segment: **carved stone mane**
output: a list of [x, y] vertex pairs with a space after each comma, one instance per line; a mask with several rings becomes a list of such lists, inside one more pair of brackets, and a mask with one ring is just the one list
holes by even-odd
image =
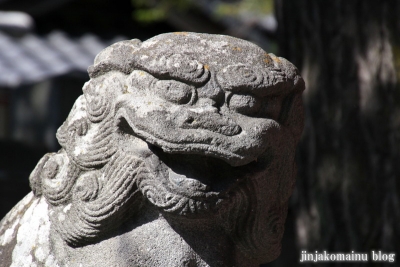
[[266, 53], [253, 43], [227, 36], [190, 33], [171, 33], [159, 35], [144, 42], [137, 40], [119, 42], [103, 50], [89, 69], [90, 80], [83, 87], [83, 95], [78, 98], [67, 119], [58, 130], [57, 137], [62, 149], [56, 153], [46, 154], [39, 162], [30, 177], [32, 192], [0, 222], [0, 266], [24, 266], [18, 258], [28, 255], [31, 264], [47, 266], [254, 266], [274, 259], [279, 255], [288, 199], [291, 194], [295, 179], [294, 151], [302, 131], [303, 119], [301, 93], [304, 89], [304, 83], [295, 67], [285, 59]]

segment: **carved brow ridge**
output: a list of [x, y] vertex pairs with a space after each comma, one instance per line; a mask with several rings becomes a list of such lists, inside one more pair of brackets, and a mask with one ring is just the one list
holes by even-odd
[[[205, 84], [210, 78], [209, 66], [195, 59], [188, 55], [179, 53], [168, 52], [166, 53], [158, 53], [150, 55], [143, 53], [134, 53], [132, 63], [136, 69], [147, 71], [147, 72], [160, 79], [173, 79], [197, 86], [197, 87]], [[145, 52], [151, 52], [150, 50]]]
[[216, 79], [218, 83], [224, 91], [241, 94], [246, 93], [251, 94], [262, 97], [271, 93], [268, 89], [271, 85], [270, 78], [268, 74], [268, 69], [261, 67], [257, 67], [241, 64], [235, 65], [229, 65], [225, 67], [221, 70], [216, 73]]
[[95, 78], [113, 70], [119, 71], [123, 73], [128, 74], [135, 70], [140, 70], [145, 71], [160, 79], [172, 79], [184, 82], [198, 87], [204, 85], [210, 78], [209, 66], [187, 55], [178, 53], [151, 53], [152, 51], [144, 51], [137, 50], [132, 53], [126, 53], [126, 58], [119, 54], [118, 61], [113, 58], [109, 58], [102, 61], [89, 67], [88, 70], [90, 78]]

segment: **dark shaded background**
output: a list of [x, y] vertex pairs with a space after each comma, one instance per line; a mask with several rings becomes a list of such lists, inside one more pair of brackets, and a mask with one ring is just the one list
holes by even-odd
[[[8, 86], [0, 83], [0, 125], [2, 134], [0, 140], [0, 217], [4, 216], [20, 199], [30, 191], [27, 178], [40, 158], [49, 151], [56, 151], [60, 148], [55, 138], [55, 131], [66, 118], [77, 97], [82, 94], [82, 86], [89, 78], [86, 72], [72, 70], [59, 75], [32, 82], [23, 81], [15, 86]], [[133, 8], [130, 1], [119, 0], [85, 1], [33, 1], [4, 1], [0, 2], [0, 10], [23, 11], [30, 15], [34, 22], [33, 28], [14, 27], [7, 25], [0, 25], [0, 33], [7, 35], [17, 42], [27, 34], [35, 34], [39, 38], [44, 37], [56, 30], [61, 31], [71, 39], [78, 38], [85, 34], [90, 33], [103, 40], [111, 40], [116, 37], [127, 39], [137, 38], [146, 39], [163, 32], [175, 31], [176, 29], [165, 23], [156, 23], [149, 25], [139, 25], [133, 20], [132, 15]], [[2, 50], [0, 54], [0, 63], [2, 59], [1, 54], [9, 52]]]
[[[0, 10], [20, 10], [30, 14], [34, 22], [34, 28], [25, 29], [0, 26], [2, 32], [16, 38], [30, 32], [40, 36], [45, 36], [55, 30], [61, 30], [73, 39], [90, 32], [102, 40], [111, 40], [119, 36], [126, 39], [137, 38], [144, 40], [160, 33], [174, 31], [191, 31], [227, 34], [253, 41], [268, 51], [287, 58], [299, 68], [306, 82], [304, 97], [306, 116], [305, 130], [297, 153], [298, 169], [297, 187], [291, 199], [281, 257], [266, 266], [299, 266], [300, 251], [359, 252], [368, 253], [372, 250], [396, 253], [396, 263], [330, 263], [325, 266], [397, 266], [400, 253], [400, 203], [399, 199], [400, 149], [400, 21], [400, 3], [395, 0], [371, 1], [317, 0], [250, 0], [242, 1], [202, 0], [197, 2], [164, 0], [143, 1], [115, 0], [48, 1], [0, 0]], [[44, 153], [59, 149], [53, 134], [66, 117], [88, 76], [83, 71], [72, 71], [44, 81], [22, 84], [14, 87], [0, 86], [0, 191], [0, 218], [29, 191], [28, 176]], [[38, 99], [43, 99], [44, 115], [35, 112]], [[247, 2], [250, 8], [243, 10], [242, 2]], [[257, 13], [257, 9], [266, 12], [264, 17]], [[266, 14], [271, 3], [273, 14]]]

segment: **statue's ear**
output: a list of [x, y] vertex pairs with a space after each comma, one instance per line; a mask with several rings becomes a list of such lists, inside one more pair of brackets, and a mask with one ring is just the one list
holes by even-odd
[[305, 89], [305, 83], [301, 76], [300, 77], [299, 71], [293, 64], [284, 58], [278, 57], [271, 53], [269, 53], [270, 58], [271, 57], [274, 67], [280, 70], [284, 73], [284, 78], [286, 82], [284, 86], [285, 90], [287, 90], [287, 94], [283, 100], [282, 105], [281, 111], [278, 119], [281, 124], [285, 126], [289, 129], [292, 134], [295, 141], [299, 141], [303, 130], [304, 124], [304, 110], [302, 98], [302, 93]]
[[287, 96], [283, 103], [282, 112], [280, 116], [280, 122], [284, 125], [290, 130], [294, 138], [297, 142], [299, 140], [302, 134], [304, 125], [304, 110], [302, 96], [302, 92], [304, 89], [304, 82], [302, 78], [298, 78], [300, 79], [296, 82], [295, 80], [295, 87], [292, 94]]
[[133, 57], [129, 55], [132, 55], [141, 45], [141, 41], [137, 39], [132, 40], [120, 41], [106, 48], [99, 53], [94, 60], [94, 64], [88, 68], [89, 77], [93, 78], [97, 77], [103, 74], [112, 70], [117, 70], [122, 72], [128, 74], [133, 71], [133, 63], [132, 65]]
[[48, 153], [43, 156], [38, 163], [35, 168], [31, 173], [29, 177], [30, 186], [35, 196], [38, 197], [42, 195], [42, 188], [41, 175], [44, 166], [49, 159], [54, 153]]

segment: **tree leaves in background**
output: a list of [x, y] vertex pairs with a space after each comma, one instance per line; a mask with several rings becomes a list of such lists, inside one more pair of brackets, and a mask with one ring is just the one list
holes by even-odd
[[133, 14], [133, 18], [137, 21], [143, 23], [148, 23], [157, 22], [165, 19], [168, 14], [171, 10], [185, 11], [192, 7], [193, 5], [192, 1], [188, 0], [132, 0], [132, 4], [135, 8]]
[[261, 17], [273, 13], [274, 0], [250, 0], [228, 1], [219, 0], [215, 1], [211, 1], [205, 0], [201, 1], [185, 0], [152, 0], [148, 1], [144, 0], [132, 0], [132, 4], [136, 10], [133, 13], [133, 18], [137, 21], [144, 23], [150, 23], [165, 20], [169, 12], [173, 11], [184, 12], [192, 8], [206, 8], [210, 13], [210, 15], [218, 19], [225, 17], [236, 17], [244, 15], [255, 17]]
[[238, 1], [234, 3], [228, 3], [221, 1], [216, 6], [215, 15], [220, 16], [239, 16], [243, 14], [246, 14], [258, 17], [273, 13], [274, 9], [273, 0], [241, 0], [243, 1]]

